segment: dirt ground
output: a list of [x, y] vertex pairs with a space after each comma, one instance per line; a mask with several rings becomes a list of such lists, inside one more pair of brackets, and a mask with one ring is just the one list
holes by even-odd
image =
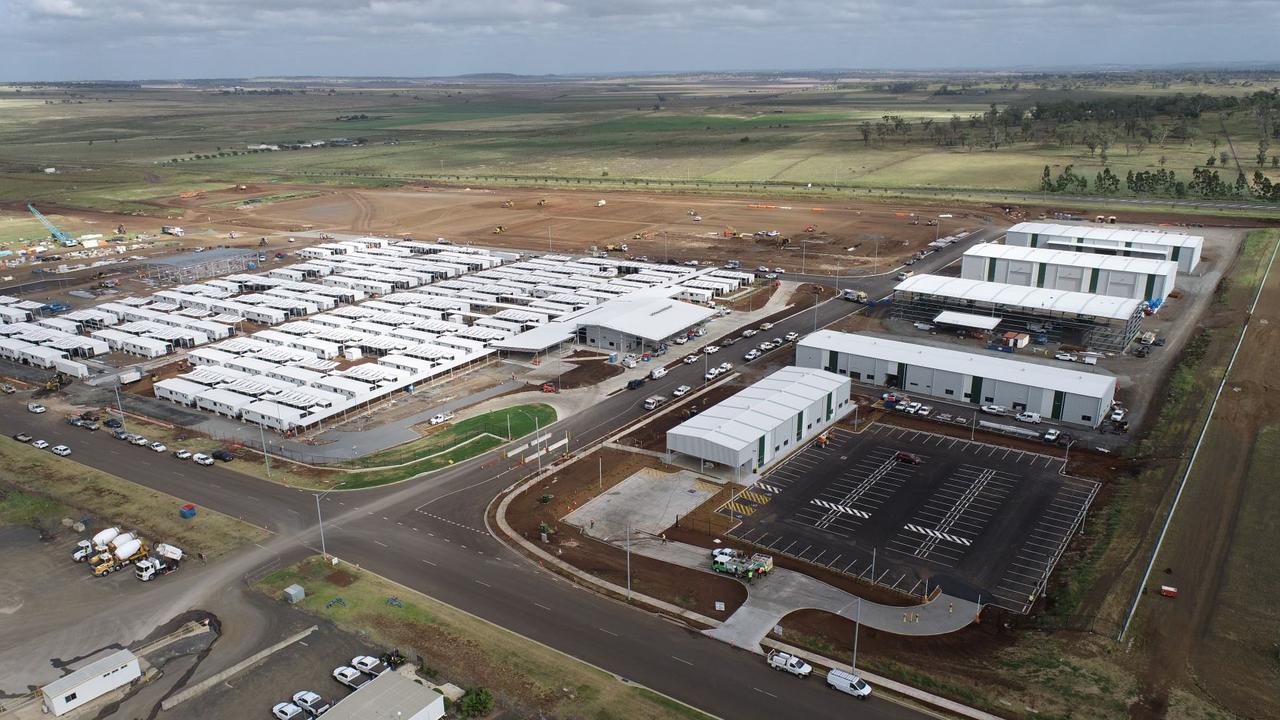
[[[507, 513], [507, 520], [515, 531], [536, 542], [539, 535], [539, 526], [544, 523], [554, 529], [547, 549], [564, 561], [595, 576], [622, 586], [626, 586], [626, 557], [623, 550], [589, 537], [559, 520], [587, 501], [645, 467], [676, 471], [650, 456], [606, 448], [583, 458], [513, 499]], [[632, 587], [636, 592], [658, 598], [706, 616], [723, 620], [730, 616], [746, 599], [746, 588], [738, 581], [633, 555], [630, 562]], [[715, 602], [724, 602], [725, 611], [716, 611]], [[604, 470], [601, 483], [599, 468]]]
[[559, 375], [560, 389], [572, 389], [591, 386], [623, 373], [625, 368], [620, 364], [607, 362], [607, 356], [600, 356], [594, 353], [580, 353], [591, 357], [571, 357], [567, 359], [574, 369]]
[[[431, 238], [443, 236], [460, 243], [524, 249], [547, 247], [549, 251], [570, 253], [626, 243], [628, 255], [646, 255], [652, 260], [740, 260], [747, 269], [762, 266], [826, 274], [856, 272], [877, 262], [882, 266], [913, 253], [938, 236], [938, 228], [911, 223], [913, 212], [922, 218], [946, 212], [956, 216], [940, 229], [944, 235], [1003, 221], [999, 212], [980, 208], [968, 211], [926, 203], [861, 203], [842, 201], [815, 206], [779, 206], [737, 198], [636, 193], [602, 193], [409, 186], [398, 190], [335, 189], [331, 187], [273, 186], [270, 193], [296, 192], [314, 196], [242, 207], [227, 203], [262, 194], [262, 190], [210, 192], [199, 198], [166, 201], [187, 211], [186, 222], [278, 232], [322, 230]], [[724, 237], [739, 234], [777, 230], [779, 238]], [[492, 232], [499, 224], [505, 228], [502, 234]], [[692, 209], [702, 221], [693, 220]]]

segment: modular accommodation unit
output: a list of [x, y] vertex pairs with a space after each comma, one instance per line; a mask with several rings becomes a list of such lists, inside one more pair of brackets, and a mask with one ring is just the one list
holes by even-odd
[[130, 684], [143, 675], [137, 657], [127, 650], [118, 650], [54, 681], [41, 689], [44, 711], [57, 716], [62, 716], [108, 693]]
[[196, 406], [201, 409], [238, 420], [243, 409], [255, 401], [254, 397], [219, 388], [213, 388], [200, 393], [196, 400]]
[[157, 381], [153, 387], [155, 397], [187, 406], [194, 406], [199, 395], [210, 388], [205, 385], [178, 377]]
[[1110, 410], [1115, 395], [1116, 377], [1080, 370], [1062, 363], [1053, 364], [1010, 359], [999, 353], [975, 353], [937, 346], [908, 343], [877, 336], [821, 330], [802, 338], [796, 348], [797, 363], [803, 367], [820, 368], [868, 385], [902, 391], [910, 396], [929, 396], [970, 406], [998, 405], [1016, 412], [1035, 412], [1045, 418], [1083, 427], [1097, 427]]

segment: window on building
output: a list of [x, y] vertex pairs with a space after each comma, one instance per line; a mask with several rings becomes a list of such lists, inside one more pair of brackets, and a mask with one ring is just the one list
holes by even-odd
[[918, 386], [918, 383], [914, 382], [909, 382], [910, 386], [914, 387]]
[[69, 703], [75, 701], [77, 698], [77, 693], [70, 693], [64, 697], [64, 702]]
[[985, 398], [985, 402], [994, 402], [994, 398], [989, 396]]
[[1088, 422], [1092, 422], [1092, 417], [1088, 415], [1082, 415], [1081, 417], [1082, 421]]
[[954, 395], [954, 391], [951, 389], [944, 389], [944, 394], [949, 395]]
[[780, 451], [781, 447], [782, 446], [776, 445], [775, 444], [774, 452], [776, 453]]

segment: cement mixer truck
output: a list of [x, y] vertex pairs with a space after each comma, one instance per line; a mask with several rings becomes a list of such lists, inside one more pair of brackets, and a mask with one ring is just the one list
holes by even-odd
[[92, 567], [104, 562], [113, 554], [115, 549], [131, 540], [135, 539], [133, 534], [123, 531], [107, 542], [100, 548], [95, 548], [95, 553], [87, 559], [87, 563]]
[[111, 527], [100, 531], [90, 540], [82, 540], [78, 542], [72, 555], [73, 562], [85, 562], [97, 554], [104, 553], [109, 549], [109, 545], [120, 533], [119, 528]]
[[135, 563], [135, 575], [138, 580], [146, 582], [178, 570], [184, 555], [183, 551], [178, 547], [165, 543], [159, 543], [154, 548], [151, 555]]
[[148, 551], [142, 540], [134, 538], [125, 543], [117, 545], [113, 551], [104, 560], [93, 567], [94, 577], [103, 577], [123, 568], [135, 562], [146, 558]]

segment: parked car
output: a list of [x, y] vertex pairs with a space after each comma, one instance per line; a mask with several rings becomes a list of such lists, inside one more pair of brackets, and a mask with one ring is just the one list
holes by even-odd
[[150, 444], [150, 449], [155, 452], [159, 453], [163, 453], [167, 451], [167, 446], [163, 443], [157, 441]]
[[850, 672], [839, 669], [832, 669], [827, 673], [826, 682], [828, 686], [838, 691], [843, 692], [863, 700], [871, 695], [871, 687], [858, 676]]
[[1061, 431], [1057, 429], [1049, 429], [1042, 436], [1043, 441], [1053, 443], [1057, 441], [1061, 435]]
[[635, 390], [641, 388], [645, 383], [645, 378], [637, 378], [629, 381], [628, 380], [627, 387], [628, 390]]
[[41, 404], [32, 402], [33, 403], [28, 403], [26, 407], [29, 412], [38, 414], [47, 412], [47, 408]]
[[0, 392], [3, 392], [5, 394], [13, 394], [16, 392], [16, 388], [12, 385], [5, 383], [7, 384], [0, 384]]
[[197, 464], [204, 466], [209, 466], [214, 464], [214, 460], [211, 456], [204, 454], [194, 454], [191, 459]]
[[429, 421], [429, 425], [437, 425], [442, 424], [454, 418], [452, 413], [440, 413], [431, 417]]
[[192, 458], [193, 454], [188, 450], [182, 449], [184, 450], [174, 450], [173, 455], [176, 459], [185, 460]]
[[905, 412], [909, 414], [915, 414], [923, 407], [922, 403], [918, 402], [912, 402], [901, 407]]
[[289, 702], [281, 702], [272, 707], [272, 715], [279, 720], [296, 720], [307, 717], [301, 708]]
[[917, 465], [923, 462], [922, 458], [918, 455], [913, 454], [905, 451], [899, 451], [895, 453], [894, 460], [903, 463]]
[[714, 354], [720, 350], [720, 347], [715, 345], [708, 345], [704, 347], [703, 352], [709, 355]]
[[795, 331], [789, 332], [784, 336], [785, 340], [789, 342], [793, 342], [798, 339], [799, 335]]
[[[760, 330], [764, 331], [768, 331], [774, 327], [774, 323], [770, 322], [765, 322], [760, 325]], [[782, 272], [779, 269], [778, 272]]]
[[920, 417], [929, 417], [933, 410], [931, 406], [921, 405], [915, 412], [915, 414]]
[[84, 429], [91, 431], [97, 431], [100, 426], [97, 422], [90, 420], [85, 420], [81, 426]]
[[313, 717], [317, 717], [330, 709], [331, 705], [318, 694], [311, 691], [301, 691], [294, 694], [292, 698], [294, 704], [304, 709]]
[[773, 280], [777, 279], [778, 275], [774, 273], [771, 272], [764, 275], [765, 278], [769, 280]]
[[786, 272], [783, 268], [779, 267], [774, 267], [773, 272], [778, 274], [782, 274]]
[[984, 414], [999, 415], [1004, 415], [1008, 413], [1008, 409], [998, 405], [982, 405], [980, 409]]
[[1113, 422], [1119, 422], [1124, 420], [1127, 415], [1127, 411], [1121, 407], [1115, 407], [1111, 413], [1110, 418]]
[[1031, 424], [1040, 424], [1042, 420], [1041, 415], [1038, 413], [1024, 411], [1019, 413], [1015, 416], [1015, 420]]
[[687, 336], [678, 336], [672, 340], [672, 344], [680, 345], [687, 344], [688, 340]]
[[742, 332], [742, 337], [751, 337], [757, 334], [760, 331], [753, 329], [747, 329]]
[[756, 270], [761, 273], [765, 273], [769, 272], [770, 268], [766, 266], [761, 265], [763, 266], [758, 266]]
[[765, 352], [770, 351], [776, 347], [776, 345], [770, 341], [766, 341], [761, 343], [758, 348], [761, 352]]
[[728, 362], [723, 362], [718, 366], [720, 371], [724, 373], [730, 372], [733, 368], [732, 363]]
[[1063, 352], [1057, 352], [1054, 356], [1055, 359], [1063, 361], [1074, 362], [1078, 360], [1078, 356], [1073, 353]]
[[1134, 351], [1134, 357], [1141, 358], [1147, 358], [1150, 354], [1150, 346], [1141, 346]]
[[215, 450], [210, 454], [212, 458], [224, 462], [230, 462], [234, 459], [234, 455], [228, 451], [222, 448]]
[[35, 441], [31, 443], [31, 446], [37, 449], [45, 449], [49, 447], [49, 443], [41, 439]]
[[78, 427], [83, 425], [85, 421], [78, 416], [74, 416], [66, 419], [66, 423], [74, 427]]
[[369, 682], [369, 678], [353, 668], [346, 666], [340, 666], [334, 670], [332, 674], [335, 679], [342, 684], [354, 690], [358, 689]]
[[698, 355], [689, 355], [684, 358], [682, 362], [685, 364], [695, 364], [698, 360]]
[[31, 442], [33, 438], [32, 436], [24, 432], [19, 432], [13, 436], [13, 439], [19, 442], [26, 443]]
[[53, 447], [51, 451], [55, 454], [64, 457], [71, 455], [71, 450], [68, 446], [62, 445], [58, 445]]
[[720, 373], [719, 367], [711, 367], [708, 371], [704, 376], [705, 381], [711, 381], [715, 379]]
[[387, 671], [389, 668], [378, 659], [371, 656], [355, 656], [351, 662], [351, 666], [370, 676], [375, 677]]
[[681, 385], [672, 391], [673, 396], [680, 397], [688, 393], [691, 389], [691, 387], [687, 385]]
[[759, 349], [752, 349], [743, 356], [744, 361], [749, 362], [760, 357], [761, 353]]
[[766, 658], [769, 666], [777, 670], [787, 672], [802, 678], [809, 676], [812, 672], [812, 668], [809, 664], [797, 657], [790, 654], [775, 650], [770, 652]]
[[108, 418], [102, 422], [103, 426], [108, 428], [117, 429], [123, 427], [122, 421], [112, 418]]
[[113, 431], [112, 435], [115, 439], [124, 440], [128, 440], [134, 436], [130, 433], [129, 433], [122, 429], [117, 429]]
[[129, 438], [129, 442], [134, 445], [141, 446], [145, 446], [149, 445], [148, 440], [144, 437], [140, 435], [134, 435]]

